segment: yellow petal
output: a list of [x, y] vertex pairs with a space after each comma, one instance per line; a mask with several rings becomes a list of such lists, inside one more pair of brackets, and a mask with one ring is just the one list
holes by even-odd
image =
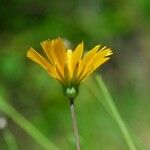
[[83, 42], [78, 45], [73, 53], [73, 69], [75, 67], [77, 63], [81, 60], [83, 54], [83, 50], [84, 46]]
[[62, 73], [61, 71], [60, 73], [60, 69], [59, 69], [57, 64], [56, 63], [55, 68], [56, 72], [59, 78], [59, 80], [63, 85], [64, 83], [64, 77]]
[[96, 46], [85, 54], [83, 58], [83, 61], [86, 62], [90, 60], [91, 60], [91, 59], [96, 53], [99, 49], [100, 47], [100, 45], [98, 45]]
[[86, 65], [85, 64], [82, 60], [79, 62], [79, 67], [77, 75], [79, 79], [80, 78], [84, 71]]
[[74, 68], [73, 67], [73, 61], [72, 56], [73, 58], [73, 53], [71, 49], [68, 49], [67, 52], [67, 60], [66, 65], [68, 66], [69, 72], [67, 73], [69, 73], [68, 77], [69, 75], [69, 80], [71, 80], [73, 73]]
[[82, 82], [92, 73], [93, 65], [92, 63], [88, 68], [82, 75], [81, 77], [80, 75], [79, 82], [80, 84]]
[[84, 81], [91, 73], [101, 65], [106, 62], [106, 61], [110, 59], [111, 58], [107, 57], [113, 54], [111, 50], [109, 48], [103, 47], [101, 50], [96, 53], [90, 58], [90, 56], [88, 61], [88, 58], [86, 63], [85, 61], [86, 66], [84, 67], [84, 71], [82, 71], [82, 74], [79, 79], [80, 82]]
[[53, 54], [51, 50], [51, 41], [50, 40], [46, 40], [46, 41], [41, 42], [41, 45], [48, 58], [50, 62], [54, 67], [55, 63], [53, 59]]
[[97, 54], [97, 55], [94, 61], [94, 66], [93, 70], [97, 69], [97, 68], [111, 58], [107, 57], [113, 54], [111, 50], [112, 49], [107, 48], [107, 49], [100, 50]]
[[31, 59], [33, 61], [37, 63], [43, 67], [52, 77], [59, 79], [59, 77], [56, 73], [55, 68], [49, 64], [49, 62], [38, 53], [32, 48], [30, 48], [27, 53], [27, 57]]
[[68, 63], [66, 63], [64, 69], [64, 84], [68, 86], [71, 82], [70, 83], [71, 80], [70, 75], [70, 71]]
[[63, 40], [62, 41], [59, 37], [59, 39], [52, 40], [51, 43], [51, 49], [55, 56], [53, 57], [55, 57], [55, 61], [62, 67], [64, 67], [67, 55], [66, 57], [66, 50], [64, 45]]
[[78, 71], [79, 67], [79, 63], [78, 61], [74, 69], [74, 71], [72, 77], [72, 83], [74, 84], [78, 84]]
[[27, 57], [39, 64], [46, 70], [47, 70], [50, 65], [49, 65], [48, 61], [44, 58], [32, 48], [30, 48], [27, 53]]
[[62, 75], [63, 77], [64, 75], [64, 67], [66, 59], [66, 52], [63, 41], [59, 38], [57, 39], [55, 39], [51, 41], [50, 40], [42, 42], [41, 44], [50, 61], [53, 65], [53, 66], [57, 65], [57, 67], [59, 70], [59, 71]]
[[78, 74], [79, 78], [83, 78], [81, 77], [85, 76], [85, 73], [86, 75], [89, 71], [90, 67], [92, 64], [95, 58], [97, 50], [98, 51], [100, 47], [100, 45], [98, 45], [93, 48], [93, 49], [86, 53], [84, 57], [83, 58], [83, 59], [80, 64], [79, 69], [79, 73]]

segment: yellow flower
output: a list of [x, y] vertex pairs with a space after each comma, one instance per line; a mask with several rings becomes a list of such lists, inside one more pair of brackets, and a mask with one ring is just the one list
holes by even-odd
[[96, 46], [88, 52], [83, 55], [84, 46], [83, 42], [78, 45], [75, 49], [76, 50], [67, 49], [65, 48], [63, 40], [60, 38], [57, 39], [42, 41], [41, 45], [47, 57], [48, 58], [46, 58], [42, 56], [32, 48], [29, 49], [26, 56], [43, 67], [49, 74], [51, 76], [59, 81], [63, 86], [65, 90], [65, 94], [66, 94], [71, 97], [72, 96], [76, 96], [78, 92], [78, 88], [81, 82], [82, 82], [95, 70], [104, 63], [110, 58], [109, 56], [113, 54], [110, 48], [105, 48], [107, 47], [100, 48], [100, 44]]

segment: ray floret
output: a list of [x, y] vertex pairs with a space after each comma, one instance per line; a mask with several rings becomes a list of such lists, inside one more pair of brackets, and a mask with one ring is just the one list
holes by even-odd
[[63, 40], [60, 38], [56, 38], [58, 39], [48, 40], [41, 42], [42, 49], [43, 49], [46, 55], [47, 56], [44, 56], [40, 55], [37, 51], [32, 48], [29, 49], [27, 53], [27, 57], [31, 59], [33, 61], [37, 63], [47, 71], [49, 75], [56, 79], [63, 85], [64, 89], [69, 89], [68, 91], [78, 91], [78, 88], [80, 84], [81, 83], [94, 71], [103, 64], [110, 59], [110, 57], [113, 53], [111, 49], [106, 47], [101, 47], [101, 45], [97, 45], [89, 51], [87, 53], [83, 54], [84, 48], [84, 43], [82, 42], [79, 44], [77, 46], [74, 50], [70, 49], [66, 49]]

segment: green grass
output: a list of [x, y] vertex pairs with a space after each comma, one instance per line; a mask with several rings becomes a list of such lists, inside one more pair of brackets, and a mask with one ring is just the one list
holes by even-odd
[[[0, 110], [13, 120], [17, 124], [25, 131], [38, 143], [45, 149], [48, 150], [52, 149], [53, 150], [59, 150], [59, 148], [52, 142], [46, 137], [38, 130], [26, 119], [17, 111], [5, 100], [1, 97], [0, 98]], [[8, 142], [7, 141], [8, 145], [10, 145], [10, 139], [8, 139], [13, 137], [11, 136], [9, 132], [5, 133], [5, 138]], [[14, 144], [11, 143], [13, 146]]]
[[[108, 112], [116, 122], [117, 123], [120, 130], [125, 140], [127, 145], [130, 150], [135, 150], [139, 149], [142, 150], [146, 150], [146, 148], [143, 144], [128, 128], [128, 127], [122, 118], [115, 105], [114, 101], [105, 84], [103, 80], [100, 75], [95, 75], [95, 78], [91, 80], [90, 81], [88, 85], [88, 86], [92, 92], [98, 100], [98, 101], [102, 103], [102, 104]], [[101, 93], [102, 94], [104, 99], [102, 99]]]

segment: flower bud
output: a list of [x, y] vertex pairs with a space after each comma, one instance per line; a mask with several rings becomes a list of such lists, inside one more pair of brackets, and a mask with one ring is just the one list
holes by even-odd
[[65, 91], [65, 95], [70, 98], [75, 98], [78, 94], [79, 93], [78, 90], [73, 87], [69, 88], [66, 88]]

